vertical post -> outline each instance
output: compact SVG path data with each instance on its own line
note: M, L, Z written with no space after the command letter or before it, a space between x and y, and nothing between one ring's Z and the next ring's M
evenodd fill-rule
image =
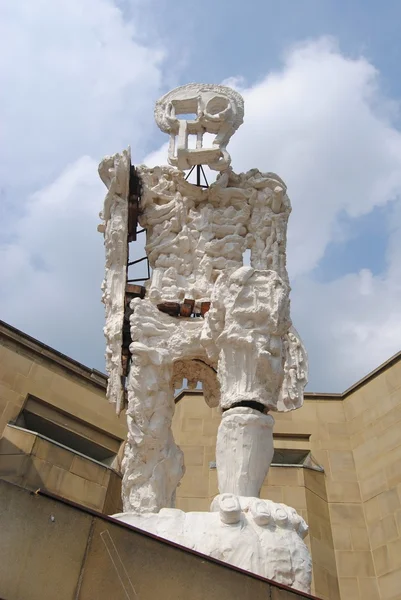
M197 177L196 184L199 188L201 185L201 167L202 166L198 165L196 167L197 173Z

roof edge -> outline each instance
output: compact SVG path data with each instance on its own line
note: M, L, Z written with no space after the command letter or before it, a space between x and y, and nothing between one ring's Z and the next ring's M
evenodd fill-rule
M345 398L358 389L362 387L371 380L385 371L401 360L401 351L400 351L381 364L377 368L370 372L362 378L348 388L342 393L342 397Z
M58 366L72 374L81 378L100 389L105 390L107 386L107 376L96 369L92 369L47 345L3 321L0 319L0 336L9 340L26 349L40 357L58 365Z

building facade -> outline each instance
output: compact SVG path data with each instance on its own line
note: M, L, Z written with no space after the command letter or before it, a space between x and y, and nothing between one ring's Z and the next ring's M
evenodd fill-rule
M304 406L299 410L275 415L275 456L262 490L262 497L292 505L309 523L308 543L313 561L313 594L325 600L401 600L401 352L342 394L306 394ZM109 515L121 511L119 461L126 433L125 415L118 417L105 399L106 379L104 375L84 366L1 322L0 332L0 478L30 489L44 489L86 507ZM217 493L215 458L216 434L220 419L219 410L209 408L204 401L201 390L184 391L177 395L173 428L175 439L184 452L186 472L177 493L177 507L187 511L208 510L211 500Z
M261 493L262 497L293 506L309 523L309 534L306 540L311 552L313 563L313 593L325 599L401 600L401 352L342 394L320 394L306 393L303 408L287 413L276 413L274 433L275 456ZM174 435L185 456L186 472L177 493L177 507L186 510L207 510L212 498L218 493L214 451L220 417L217 409L210 409L203 400L202 391L183 391L178 395L174 420Z
M105 401L106 377L102 374L86 367L0 321L0 436L0 478L33 490L41 488L90 508L109 514L121 511L121 475L115 467L119 450L126 435L126 425L124 415L117 419L114 408Z

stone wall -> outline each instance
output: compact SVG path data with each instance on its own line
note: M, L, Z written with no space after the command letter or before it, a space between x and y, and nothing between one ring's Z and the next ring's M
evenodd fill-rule
M340 598L326 484L327 476L320 472L300 467L272 466L261 490L261 497L291 505L309 523L310 531L306 541L311 551L313 563L313 592L325 599L336 600ZM177 507L185 511L200 510L208 510L212 499L218 493L216 468L214 469L216 436L221 414L218 409L207 407L201 392L196 392L183 392L176 405L176 410L173 422L173 432L176 441L184 452L186 472L177 491ZM344 421L343 403L335 401L329 404L326 400L320 402L315 400L305 402L301 409L288 413L275 413L275 449L309 450L313 447L313 455L319 464L328 463L331 445L328 430L332 425L334 436L335 425ZM339 492L333 481L338 496Z
M92 426L93 430L97 429L108 433L121 443L126 434L126 420L124 416L116 419L114 408L105 401L106 380L105 376L89 369L4 324L0 322L0 435L7 423L14 420L20 412L29 394L36 397Z
M106 514L115 514L122 511L121 490L121 475L110 467L90 459L37 434L11 425L7 425L0 440L0 478L26 488L33 491L40 489L49 491L61 497Z
M343 394L306 394L304 407L289 413L275 413L275 449L309 450L314 463L323 467L324 473L304 467L272 466L262 488L261 497L292 505L309 523L309 534L306 540L310 548L313 562L313 592L325 600L399 600L401 594L401 356L396 356ZM184 451L186 472L177 493L177 506L185 510L207 510L211 500L217 492L216 472L214 468L216 435L220 417L218 409L210 409L204 402L201 391L184 391L178 396L173 426L176 441Z
M95 512L40 494L33 494L24 489L0 480L0 597L9 600L41 600L45 599L70 600L156 600L230 600L235 597L244 600L300 600L313 597L288 588L173 544Z
M0 477L31 489L44 489L94 509L110 514L121 511L121 476L110 467L113 456L117 454L126 435L126 420L124 416L117 417L113 407L105 400L106 378L100 373L95 372L7 325L0 322ZM103 449L111 457L106 465L34 433L13 427L9 424L18 421L23 410L33 405L40 416L67 433L80 436L84 444L92 444Z
M366 524L367 532L366 546L369 544L372 555L367 568L376 575L378 586L378 597L384 600L394 600L401 597L401 360L377 375L372 381L356 390L345 399L344 404L352 449L361 496L361 511Z
M324 599L398 600L401 596L401 407L401 361L398 355L343 394L306 394L304 406L300 410L275 415L275 445L276 449L309 450L315 462L324 469L324 473L303 467L272 467L262 489L262 496L294 507L308 522L310 530L306 541L310 547L314 566L313 592ZM15 421L30 396L34 396L81 423L95 442L104 443L105 436L117 451L126 434L125 416L116 417L114 410L105 400L106 377L95 372L1 323L0 328L0 437L8 422ZM220 419L219 410L207 407L200 391L179 394L173 425L175 439L185 453L186 473L178 490L177 507L186 510L208 510L212 499L217 492L217 477L214 469L216 434ZM110 514L115 511L120 495L118 483L108 492L111 505L99 496L91 505L92 492L78 493L82 482L73 478L74 486L68 484L81 462L77 457L59 479L43 475L49 467L38 461L54 462L54 472L61 468L56 459L62 452L52 450L51 460L31 454L40 467L32 481L32 488L41 479L42 487ZM10 463L23 459L0 456L0 469L4 477L18 465ZM94 468L90 467L94 485L100 485ZM24 473L26 482L33 470ZM90 481L89 470L84 478ZM35 447L44 447L43 441Z

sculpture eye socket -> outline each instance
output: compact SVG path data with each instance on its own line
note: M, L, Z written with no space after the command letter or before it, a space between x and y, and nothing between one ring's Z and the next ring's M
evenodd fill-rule
M216 96L209 100L206 106L206 113L214 116L226 110L229 106L229 100L221 96Z
M177 119L187 121L196 120L197 118L197 114L193 113L177 113L176 116Z
M188 121L192 121L197 120L198 116L198 100L195 98L191 98L189 99L174 99L171 103L172 111L176 119Z

